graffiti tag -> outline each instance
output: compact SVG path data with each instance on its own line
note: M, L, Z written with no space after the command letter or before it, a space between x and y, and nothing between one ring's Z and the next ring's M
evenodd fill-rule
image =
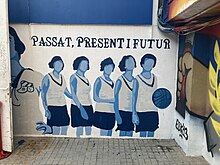
M185 140L188 140L188 130L185 126L183 122L182 124L177 118L175 126L178 131L181 133L178 135L182 138L185 138Z

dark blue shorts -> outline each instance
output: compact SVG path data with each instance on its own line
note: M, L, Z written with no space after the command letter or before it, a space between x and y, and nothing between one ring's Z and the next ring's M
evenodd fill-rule
M132 122L132 112L122 111L124 110L119 110L120 115L122 119L122 124L119 125L118 123L116 131L118 130L125 131L134 131L134 124Z
M88 106L83 106L83 107L87 113L88 117L88 120L82 118L79 108L75 105L71 104L71 125L72 127L87 126L92 126L93 110L93 109L92 105Z
M70 119L67 111L67 107L66 105L64 106L48 106L48 110L49 110L51 114L51 118L49 121L47 118L47 125L52 126L50 127L55 126L68 126L70 122Z
M155 131L158 127L159 129L159 119L158 112L137 112L137 114L139 118L139 125L136 125L136 129L135 132L146 131Z
M108 113L95 111L93 118L93 125L98 128L107 130L111 130L114 127L115 123L115 114L113 113Z

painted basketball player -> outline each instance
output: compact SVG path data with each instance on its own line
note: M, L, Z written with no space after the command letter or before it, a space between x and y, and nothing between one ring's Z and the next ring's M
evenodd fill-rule
M67 130L69 125L70 119L67 110L65 95L70 98L72 98L66 86L66 82L61 72L62 71L64 67L64 63L60 56L54 56L48 64L51 69L53 69L54 70L46 75L45 75L42 81L42 100L45 111L45 117L47 117L47 125L51 127L52 129L52 134L57 135L67 135Z
M91 90L91 86L88 79L86 78L85 74L89 69L89 59L84 56L80 56L75 59L73 63L73 69L77 71L75 73L71 75L70 80L70 86L72 95L71 112L71 123L72 127L77 127L76 130L76 136L79 137L84 134L83 133L83 128L85 128L85 131L86 135L91 135L91 128L92 124L93 110L92 103L90 95Z
M123 56L123 57L119 64L119 69L124 73L117 79L115 88L114 92L115 98L115 102L114 106L115 114L117 122L117 126L118 126L116 130L120 130L119 136L127 136L131 137L133 135L134 125L132 122L132 86L134 79L133 75L133 71L136 66L136 62L133 56L131 55L125 55L127 56Z
M157 60L155 56L151 54L145 54L141 59L141 60L140 64L142 68L142 72L138 75L136 77L133 84L132 99L132 105L133 111L132 120L135 125L136 125L136 129L135 132L140 132L140 136L143 137L154 137L154 131L158 128L159 120L158 112L157 108L153 103L152 99L152 95L157 88L157 80L156 76L152 73L151 72L154 67L155 67L156 63Z
M94 83L93 94L94 101L96 101L95 113L94 114L93 121L93 125L98 128L100 128L100 136L111 136L112 134L112 130L115 124L114 104L114 83L112 79L110 77L115 67L113 60L110 57L103 60L100 65L100 71L103 71L103 75L98 77Z

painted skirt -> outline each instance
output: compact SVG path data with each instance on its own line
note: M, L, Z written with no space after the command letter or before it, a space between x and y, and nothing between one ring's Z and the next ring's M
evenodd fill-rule
M113 128L115 124L115 115L114 113L110 113L100 112L96 111L94 114L93 119L93 125L98 128L106 130L110 130L113 129Z
M88 117L88 120L87 120L83 118L82 118L79 108L75 105L71 104L71 125L72 127L87 126L92 126L93 110L93 109L92 105L88 106L83 106L83 107L87 113Z
M125 131L134 131L134 124L132 122L132 112L122 111L124 110L119 110L120 115L122 119L122 124L119 125L118 123L116 131L118 130Z
M52 126L50 127L55 126L68 126L70 122L70 120L67 110L67 106L65 105L63 106L48 106L48 110L49 110L51 114L51 119L49 119L51 120L47 119L47 125Z
M139 118L139 125L136 125L136 129L135 132L146 131L155 131L158 127L159 129L159 119L158 112L137 112L137 114Z

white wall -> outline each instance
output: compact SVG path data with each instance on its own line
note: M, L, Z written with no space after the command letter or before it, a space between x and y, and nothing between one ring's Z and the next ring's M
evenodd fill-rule
M203 156L210 164L214 165L218 165L220 160L220 157L216 156L212 157L211 152L208 152L207 149L207 142L205 134L204 124L204 120L197 118L191 115L187 112L186 113L185 119L177 112L175 110L175 115L174 120L175 118L175 123L173 129L173 137L175 140L180 146L186 154L188 156ZM180 137L181 132L176 129L176 120L178 119L182 125L182 127L184 123L184 127L187 128L188 140L185 139Z
M0 28L0 32L1 30L0 36L1 40L0 41L0 88L0 103L1 127L2 144L3 150L10 152L12 151L12 143L13 139L12 132L12 121L11 110L9 94L10 92L10 74L9 53L9 49L8 22L8 11L7 2L6 0L2 0L1 2L0 0L0 23L1 21Z

